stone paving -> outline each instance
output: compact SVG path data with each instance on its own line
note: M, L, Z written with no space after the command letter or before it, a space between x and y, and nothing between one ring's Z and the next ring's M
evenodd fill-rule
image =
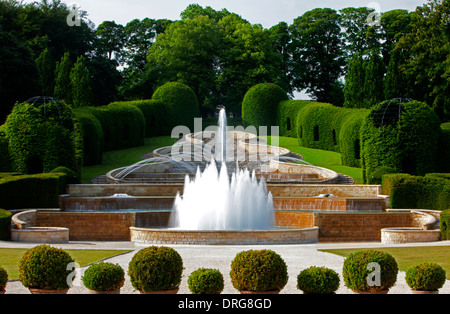
M335 243L331 244L321 243L319 244L247 246L194 246L170 245L182 256L185 267L179 293L184 294L190 294L187 284L187 278L191 272L201 267L219 269L224 276L225 284L224 294L235 294L239 293L233 287L229 278L230 266L232 260L238 252L250 249L270 249L280 254L288 265L289 281L281 294L298 294L302 292L296 289L297 276L302 270L312 266L325 266L338 272L341 277L341 283L337 294L349 294L354 293L344 286L342 275L343 257L318 251L318 249L345 248L375 248L388 246L378 243ZM136 252L145 247L129 242L73 242L69 244L53 245L66 249L121 249L132 250L132 252L111 258L106 261L121 265L127 273L128 263ZM399 272L396 285L390 290L390 294L410 294L411 292L404 279L405 273ZM12 281L7 284L7 294L27 294L30 292L18 281ZM16 247L28 248L37 245L24 243L4 242L0 241L0 247ZM75 282L75 286L69 290L69 294L83 294L88 293L87 289L80 283ZM124 287L120 290L122 294L138 294L131 285L127 275ZM450 246L450 240L428 244L410 244L409 246L431 245L436 246ZM441 294L450 294L450 281L448 281L440 291ZM85 266L80 272L85 272Z

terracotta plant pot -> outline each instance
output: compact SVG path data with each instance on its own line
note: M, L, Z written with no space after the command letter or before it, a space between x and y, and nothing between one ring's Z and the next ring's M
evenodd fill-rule
M432 291L424 291L416 290L412 290L412 293L415 294L439 294L439 291L438 290Z
M253 291L241 290L240 293L243 294L279 294L280 292L280 290L264 291L263 292Z
M55 290L41 289L33 288L29 288L29 290L31 293L32 294L67 294L67 293L69 289L59 290L60 289Z
M91 294L120 294L120 289L113 290L109 291L99 291L88 289L90 295Z
M180 289L175 289L173 290L169 290L155 291L151 291L147 292L143 291L140 291L141 294L177 294L179 290Z
M365 291L352 291L355 292L357 294L388 294L389 290L389 289L385 290L381 290Z

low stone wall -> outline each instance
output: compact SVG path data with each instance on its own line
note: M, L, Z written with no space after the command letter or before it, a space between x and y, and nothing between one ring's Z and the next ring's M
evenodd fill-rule
M404 228L387 228L381 230L381 242L384 244L392 244L411 243L430 242L434 242L439 241L440 237L440 230L424 230L421 228L414 228L412 227L408 228L402 227Z
M156 244L180 244L213 245L235 245L274 244L299 244L314 243L318 242L318 234L319 228L297 229L287 229L264 231L187 231L164 229L153 229L135 228L130 228L132 241L137 243Z

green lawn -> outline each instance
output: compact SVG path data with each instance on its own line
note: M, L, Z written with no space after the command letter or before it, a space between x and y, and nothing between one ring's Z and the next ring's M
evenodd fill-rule
M341 159L341 154L336 152L322 150L303 147L299 146L297 138L279 137L279 145L303 156L304 160L316 166L330 169L339 173L347 175L355 179L356 184L363 184L362 173L362 169L353 167L343 166ZM268 137L269 142L270 144L272 138Z
M85 184L91 183L91 179L99 175L104 174L114 169L131 165L141 160L141 156L154 150L161 147L170 146L174 144L175 140L168 136L161 137L146 138L144 146L107 152L103 153L102 165L83 167L81 182Z
M450 246L438 246L434 247L408 247L386 248L376 249L381 250L391 254L396 260L401 271L405 271L414 266L426 262L434 262L442 266L446 271L446 276L449 281L450 279ZM320 251L334 254L346 257L352 253L358 251L366 249L332 249L328 250L318 250Z
M107 258L130 252L129 250L76 250L68 249L67 251L77 263L79 263L81 267L100 261ZM15 280L19 278L18 265L19 261L24 253L28 249L18 249L0 248L0 265L8 272L8 276L9 280Z

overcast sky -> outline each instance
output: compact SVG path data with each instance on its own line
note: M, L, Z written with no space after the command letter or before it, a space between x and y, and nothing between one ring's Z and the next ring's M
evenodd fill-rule
M69 5L76 4L89 14L88 18L97 26L107 20L113 20L117 23L125 25L130 21L136 18L141 19L148 17L154 19L164 19L176 20L180 19L180 14L190 3L197 3L203 7L210 6L217 11L225 8L229 11L240 15L253 24L262 24L265 28L269 28L277 24L282 21L292 24L293 20L304 13L315 8L323 7L332 8L338 10L347 7L372 7L377 6L382 13L394 9L405 9L413 12L417 6L423 5L427 0L328 0L319 1L303 0L189 0L62 0ZM27 0L24 2L33 2L33 1Z

